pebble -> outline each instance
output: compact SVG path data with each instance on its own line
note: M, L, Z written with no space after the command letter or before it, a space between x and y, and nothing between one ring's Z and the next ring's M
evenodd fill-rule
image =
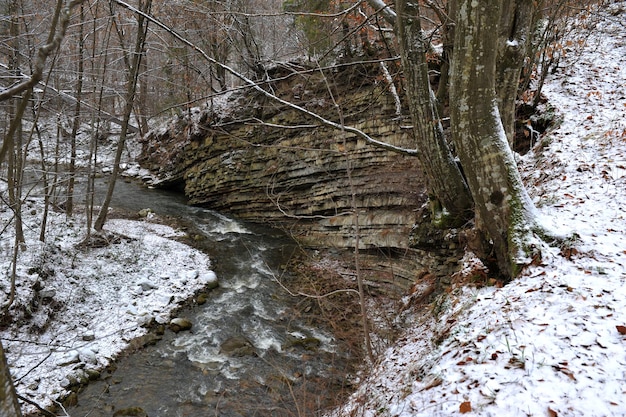
M79 358L82 362L86 363L97 364L98 362L96 354L91 349L87 348L83 348L78 351Z
M56 294L56 290L54 289L44 289L39 292L39 296L43 299L53 299Z
M75 350L70 350L58 361L55 363L59 366L68 366L68 365L80 362L79 356L79 352Z
M148 280L142 280L144 281L140 281L137 285L144 291L147 291L157 289L158 287L157 285L152 282Z
M91 341L95 340L95 336L94 332L90 331L87 332L82 335L82 340L85 341Z
M205 288L206 290L210 290L218 287L219 283L218 284L218 279L216 275L213 271L208 271L199 275L199 277L201 281L206 283Z

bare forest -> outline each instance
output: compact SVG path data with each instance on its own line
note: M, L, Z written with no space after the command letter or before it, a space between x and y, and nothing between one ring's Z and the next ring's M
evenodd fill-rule
M20 281L19 264L35 228L38 244L50 243L49 220L52 212L62 213L68 223L81 222L81 244L93 245L108 234L104 229L117 179L138 140L168 120L190 116L198 109L213 108L231 93L253 89L269 101L291 108L301 115L302 125L336 129L352 140L417 158L421 169L413 175L425 179L427 199L424 222L438 230L461 230L463 244L490 272L492 282L503 286L571 240L573 234L561 233L543 221L518 169L519 156L531 152L552 122L537 110L547 102L543 90L547 79L562 69L563 58L580 52L595 29L597 11L611 2L569 0L507 1L469 0L314 0L171 0L0 0L0 189L0 210L9 214L0 232L0 240L7 267L0 278L4 294L0 299L0 326L9 327ZM376 81L392 99L410 137L410 146L386 142L344 121L344 111L336 99L332 117L279 95L272 87L275 77L288 78L306 70L327 76L340 68L364 64L375 66L379 74ZM359 272L359 207L351 208L357 236L354 250L365 358L375 364L377 352L372 349L366 298ZM0 344L0 416L20 415L20 408ZM42 190L41 208L33 209L31 191ZM106 177L106 191L95 192L95 180ZM35 221L23 222L24 211L38 212Z

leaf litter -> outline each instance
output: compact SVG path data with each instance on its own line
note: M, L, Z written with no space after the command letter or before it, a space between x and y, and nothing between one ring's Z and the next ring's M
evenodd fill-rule
M616 17L609 12L587 40L588 47L577 56L564 56L560 71L552 75L544 89L550 103L562 113L564 121L521 160L520 168L536 205L565 234L575 232L576 238L566 247L545 252L542 264L529 267L519 279L504 287L458 288L435 316L416 315L411 328L387 351L348 403L331 415L386 416L617 416L626 415L626 154L626 30L620 22L624 12ZM175 306L213 278L208 257L173 240L179 231L145 221L112 221L106 228L128 236L105 250L81 251L75 249L81 238L81 225L67 225L63 214L51 213L51 244L32 244L20 256L16 304L32 314L27 328L12 326L0 331L19 393L46 407L69 392L70 380L86 369L100 369L113 361L132 339L146 333L145 322L154 319L165 323ZM37 201L29 199L25 212L27 242L37 241ZM39 292L61 301L45 303L34 310L28 295L33 284L42 286ZM8 251L3 251L2 266L9 271ZM473 269L476 262L470 255L464 261ZM626 10L626 3L615 4L615 10ZM0 213L5 221L10 212ZM8 246L8 234L1 241Z
M520 169L540 214L551 222L560 235L573 237L563 248L546 248L541 264L528 267L518 279L503 287L458 288L449 295L448 308L437 315L415 313L412 323L397 344L387 350L347 404L333 411L332 416L478 416L626 416L626 157L626 28L620 21L626 17L626 3L618 2L600 13L598 25L579 54L564 57L558 72L550 76L544 89L548 102L562 114L563 120L520 160Z

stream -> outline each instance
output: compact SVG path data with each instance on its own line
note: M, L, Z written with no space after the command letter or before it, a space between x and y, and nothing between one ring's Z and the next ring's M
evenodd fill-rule
M244 223L212 211L187 205L183 196L167 191L147 189L138 184L120 180L116 186L112 207L135 212L148 207L159 215L177 218L191 233L200 235L200 247L210 255L220 286L208 293L206 304L193 304L180 312L179 316L191 318L193 325L192 331L175 333L168 330L156 344L120 358L111 371L104 372L100 379L89 384L78 396L78 406L66 410L72 417L134 415L132 409L123 414L121 410L139 406L149 417L198 416L281 416L318 415L317 411L331 405L343 386L348 367L347 355L329 331L315 327L299 314L296 305L299 300L289 295L274 279L296 248L294 242L280 231L260 225Z

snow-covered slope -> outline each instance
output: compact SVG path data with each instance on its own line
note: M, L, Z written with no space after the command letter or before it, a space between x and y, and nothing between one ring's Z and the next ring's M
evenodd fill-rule
M435 318L415 317L415 327L408 329L396 346L390 348L347 405L333 414L344 416L447 416L463 414L470 416L626 416L626 27L624 23L626 6L621 3L612 5L580 54L570 54L565 57L557 74L553 75L544 90L551 104L563 114L564 121L522 160L520 166L531 194L542 215L551 220L558 232L576 234L576 238L562 247L546 250L541 265L528 268L520 278L502 288L459 288L434 308Z

